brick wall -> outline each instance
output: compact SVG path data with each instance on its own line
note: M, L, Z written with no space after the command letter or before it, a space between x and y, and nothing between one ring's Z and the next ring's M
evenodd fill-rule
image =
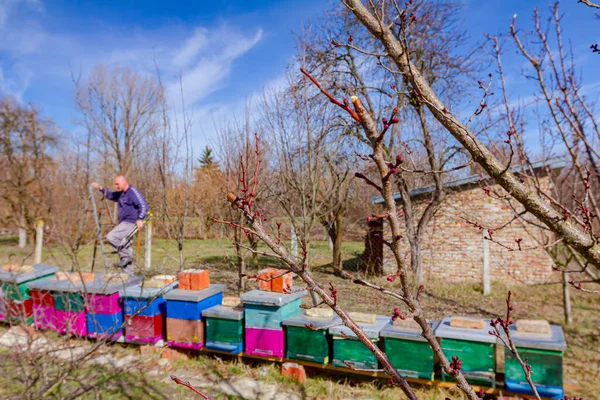
M444 278L450 280L468 280L483 282L483 265L484 245L483 232L465 221L477 222L487 228L496 228L505 224L516 215L506 202L487 196L478 185L473 186L456 190L447 194L445 201L430 223L424 235L422 247L422 254L425 277ZM552 271L552 263L544 249L538 249L519 251L511 251L489 241L490 269L492 280L500 280L518 283L531 283L549 281ZM548 234L528 224L528 234L521 222L514 221L507 226L493 234L494 239L512 248L518 248L515 239L522 238L521 248L537 246L532 234L540 238ZM391 250L384 245L384 270L388 275L396 269ZM402 242L406 265L410 267L410 255L408 243L404 237ZM386 223L384 236L388 239L391 235ZM489 187L498 192L503 192L500 187L494 185ZM549 178L542 178L543 186L549 185ZM425 206L424 202L417 205L417 213ZM528 220L536 220L531 215L527 214Z

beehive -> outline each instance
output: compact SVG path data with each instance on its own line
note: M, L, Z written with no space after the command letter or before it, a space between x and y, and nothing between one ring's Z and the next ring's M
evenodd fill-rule
M177 347L200 349L204 346L204 324L202 316L203 311L214 306L221 304L226 285L220 284L211 284L207 289L201 290L187 290L175 289L165 294L166 304L167 328L166 334L169 345Z
M244 311L242 307L235 308L222 305L218 305L202 311L203 317L206 321L205 332L205 344L208 349L238 354L243 351L244 333L243 325L244 321Z
M244 304L245 314L245 343L246 353L261 356L282 358L284 354L284 333L282 321L300 313L301 297L305 295L306 291L299 290L289 294L284 294L276 292L258 290L254 290L241 295L241 299Z
M401 375L412 378L425 379L433 381L434 377L434 354L429 344L421 335L421 329L419 325L411 319L400 322L390 322L381 330L380 335L383 339L383 348L385 353L392 365ZM433 321L429 323L434 331L440 321Z
M329 329L329 333L332 335L333 343L333 365L339 367L350 367L364 369L378 369L378 361L374 354L367 348L347 326L337 326ZM380 332L390 319L388 316L376 316L375 324L357 323L374 343L379 343L380 336Z
M142 343L149 343L154 344L165 338L166 299L162 296L177 287L177 283L174 279L174 276L166 275L158 275L149 280L125 288L122 295L125 318L125 338L126 342Z
M550 398L564 398L563 381L563 353L566 348L564 334L560 326L541 323L522 323L525 321L517 321L517 325L510 327L511 337L521 358L527 361L533 371L531 378L540 396ZM505 386L513 393L532 395L534 394L525 378L524 373L518 361L509 349L505 347ZM533 332L520 330L523 325L534 328Z
M483 326L483 328L464 328L451 325L451 317L445 317L437 327L434 333L436 337L440 338L442 350L449 360L453 356L457 356L462 362L462 372L469 383L485 385L495 387L496 382L495 377L495 348L496 338L488 333L489 329L485 325L479 324L475 326ZM447 381L452 381L455 379L448 374L442 373L442 380ZM454 317L455 320L460 318ZM474 326L471 322L470 326Z
M311 309L301 314L284 320L282 325L286 326L286 358L291 359L309 361L322 364L328 364L331 345L331 341L328 335L328 327L342 321L337 315L333 315L326 311L331 311L331 309L318 309L324 311L320 313L309 312L315 309Z

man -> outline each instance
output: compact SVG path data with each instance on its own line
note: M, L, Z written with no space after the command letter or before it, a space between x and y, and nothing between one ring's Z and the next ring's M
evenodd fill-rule
M95 182L91 184L92 187L101 191L107 199L118 202L118 212L119 224L113 229L109 233L106 238L111 245L118 253L120 261L117 265L122 268L125 273L133 276L133 260L132 241L129 241L123 248L119 248L123 239L137 225L138 229L142 229L144 224L144 220L148 212L148 203L140 191L129 184L124 176L117 176L114 183L116 191L111 191Z

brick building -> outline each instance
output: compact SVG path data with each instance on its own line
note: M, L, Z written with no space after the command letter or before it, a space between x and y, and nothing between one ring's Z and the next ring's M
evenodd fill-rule
M484 232L468 222L476 222L486 228L495 228L507 225L493 234L494 239L516 250L517 246L515 239L522 239L521 245L523 249L539 246L532 235L550 240L547 231L528 225L527 231L520 220L514 220L515 212L506 202L486 195L481 187L487 187L499 193L503 193L503 189L490 180L483 180L479 174L445 183L446 195L445 200L428 225L422 241L422 256L425 280L429 277L456 280L483 281L484 259L487 258L490 272L491 280L500 280L518 283L535 283L549 281L552 271L552 262L544 249L539 248L520 251L512 251L483 238ZM391 234L385 223L383 227L370 224L370 232L375 232L375 239L367 240L367 250L364 255L382 265L384 273L389 274L394 272L396 267L391 250L382 243L381 236L376 233L383 231L383 238L389 238ZM554 160L534 165L534 170L543 188L550 188L550 174L558 173L565 165L561 160ZM433 186L414 189L411 193L417 217L426 204L426 196L431 194ZM410 254L407 239L402 239L406 265L410 266ZM372 200L375 205L383 205L383 198L379 197ZM398 203L401 194L397 193L393 196ZM528 220L536 220L531 215L527 214Z

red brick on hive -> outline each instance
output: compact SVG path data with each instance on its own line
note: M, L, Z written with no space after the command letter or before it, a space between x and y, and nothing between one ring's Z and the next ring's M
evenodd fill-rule
M188 269L183 271L179 272L178 276L179 282L179 289L186 290L202 290L208 288L210 285L209 270L193 269Z
M284 293L286 288L292 288L293 279L291 271L285 274L286 270L273 268L267 268L260 271L258 275L259 281L259 288L260 290L276 292L280 293ZM272 277L279 276L276 278Z

